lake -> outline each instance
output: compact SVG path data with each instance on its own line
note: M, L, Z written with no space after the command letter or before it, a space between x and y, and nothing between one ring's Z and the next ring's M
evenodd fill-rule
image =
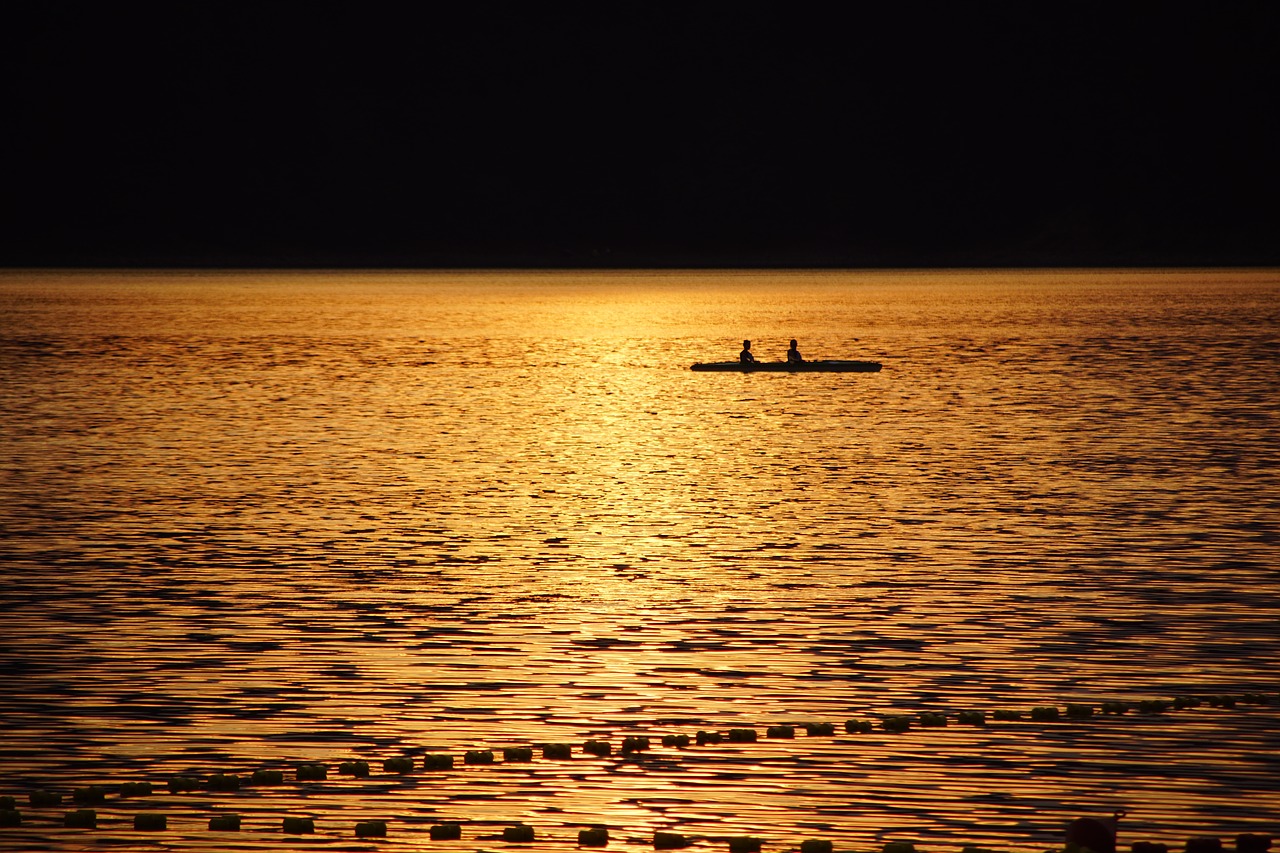
M352 834L356 821L386 820L394 849L459 849L427 835L432 823L460 821L466 846L501 847L504 826L533 825L539 849L576 849L579 828L607 824L613 850L651 850L655 830L696 836L695 849L724 849L723 836L754 835L776 852L816 838L868 853L896 840L927 850L1054 848L1068 819L1122 811L1121 844L1276 830L1280 807L1280 432L1280 274L1275 271L945 271L941 272L0 272L0 645L7 687L0 696L0 794L17 798L22 826L0 829L0 849L68 850L113 843L168 850L280 850L283 816L314 817L316 845L374 850ZM733 360L747 337L759 359L781 360L792 337L805 357L878 360L883 371L863 374L695 374L692 362ZM96 831L62 828L63 808L29 808L29 792L107 786ZM284 768L287 784L171 795L163 785L174 774L246 773ZM1155 713L1102 714L1102 703L1257 693L1270 704L1212 702ZM452 753L452 772L384 773L383 759ZM660 737L750 728L758 740L662 747ZM1090 718L1031 721L1033 707L1095 705ZM136 812L167 814L165 833L135 833ZM327 781L294 782L295 765L327 762ZM241 814L237 836L207 831L210 816ZM118 798L121 782L153 781L152 797ZM368 779L338 775L339 761L368 760ZM572 743L572 760L542 759L543 743ZM502 748L535 746L533 762L503 761ZM495 764L463 764L466 750L496 750ZM624 737L651 737L651 749L620 754ZM586 739L610 740L609 757L582 754ZM911 715L908 732L884 732L884 718ZM947 714L947 726L921 726L922 711ZM986 725L961 724L959 711L982 711ZM846 720L873 722L873 732L847 734ZM795 738L765 737L769 726L790 726ZM802 725L832 722L834 736Z

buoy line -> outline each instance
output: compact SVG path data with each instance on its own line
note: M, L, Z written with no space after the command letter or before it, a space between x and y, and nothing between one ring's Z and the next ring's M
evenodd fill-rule
M849 719L842 724L845 734L900 734L915 728L939 728L954 723L982 727L990 721L1048 723L1127 715L1152 716L1207 706L1217 708L1270 704L1280 697L1262 693L1183 696L1165 699L1035 706L1028 710L933 712L879 715L878 719ZM171 796L197 792L234 792L244 788L279 786L290 783L283 769L261 768L245 774L217 772L206 776L179 774L169 777L165 786ZM681 750L704 745L758 743L757 728L737 728L660 735L661 746ZM97 810L84 806L105 805L112 786L91 785L74 789L69 799L80 808L63 813L63 827L74 829L97 829ZM755 853L764 842L755 837L694 835L657 831L651 840L655 849L679 849L704 840L728 842L731 853ZM383 774L402 776L417 771L436 773L455 769L455 755L429 752L416 761L406 754L381 761ZM535 747L545 761L573 760L573 743L539 743L529 746L501 748L502 764L533 763ZM838 727L829 722L781 723L765 727L766 739L794 739L798 730L808 737L833 737ZM293 766L294 783L326 782L331 768L327 762L305 761ZM474 840L500 840L512 843L531 843L537 840L534 827L515 821L496 836L477 836ZM25 820L14 795L0 795L0 828L23 827ZM1271 836L1245 832L1235 838L1237 853L1268 853ZM115 791L119 801L156 795L157 787L147 780L121 783ZM31 809L53 809L63 806L64 794L39 788L27 795ZM652 749L651 735L625 735L617 752L624 759ZM167 817L157 812L134 814L133 830L151 832L169 829ZM238 832L243 828L240 815L218 813L208 819L209 832ZM583 755L604 759L615 755L612 740L592 738L577 747ZM429 825L432 840L460 840L465 822L441 822ZM609 827L598 825L578 831L579 846L605 846L609 840ZM315 833L314 817L283 817L280 832L297 835ZM357 838L383 837L388 833L388 820L366 820L355 823L354 832ZM338 762L337 774L357 778L372 776L368 760L351 759ZM1188 840L1186 853L1224 853L1221 840L1212 836ZM464 765L497 765L495 750L465 750L462 757ZM810 838L800 843L800 853L833 853L830 840ZM1133 853L1169 853L1166 845L1137 841ZM881 853L917 853L909 842L888 842ZM1104 853L1068 843L1063 853ZM968 845L961 853L991 853Z

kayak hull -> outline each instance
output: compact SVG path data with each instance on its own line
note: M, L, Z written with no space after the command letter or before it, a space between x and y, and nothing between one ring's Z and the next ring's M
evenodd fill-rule
M691 366L691 370L702 372L786 372L790 373L811 372L879 372L882 366L879 362L846 360L820 360L796 363L782 362L758 362L752 363L730 362L696 363Z

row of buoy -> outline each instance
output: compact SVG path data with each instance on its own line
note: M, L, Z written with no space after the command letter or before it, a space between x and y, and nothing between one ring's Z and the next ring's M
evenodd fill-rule
M96 809L78 809L64 813L63 825L67 828L96 829L99 822ZM166 815L155 813L140 813L133 816L134 831L162 831L168 829L168 820ZM208 827L209 831L236 832L241 830L241 817L237 814L222 814L209 818ZM285 834L303 834L315 832L314 818L284 817L281 828ZM386 836L386 821L365 821L356 824L355 833L358 837ZM0 810L0 826L22 826L21 813L16 810Z
M651 839L654 850L682 849L702 840L717 840L727 842L730 853L760 853L765 840L750 836L712 837L657 830ZM1235 837L1234 853L1267 853L1272 845L1272 836L1252 833L1243 833ZM480 840L500 840L510 843L535 843L538 839L534 827L524 824L504 827L500 836L488 836ZM1185 853L1225 853L1224 843L1219 837L1202 836L1189 839L1184 846ZM97 812L93 809L80 809L64 813L65 828L97 829ZM604 847L610 842L609 829L603 825L579 830L577 843L581 847ZM291 835L315 834L315 819L307 817L283 817L280 832ZM141 813L134 816L134 831L162 831L168 828L167 816L155 813ZM431 824L427 833L433 841L458 840L463 838L462 823L445 823ZM354 833L357 838L386 837L388 829L386 820L366 820L355 823ZM208 829L215 832L239 832L242 828L242 818L236 814L223 814L209 818ZM808 839L801 842L800 853L833 853L833 843L826 839ZM1135 842L1131 847L1132 853L1171 853L1167 844L1149 842ZM913 842L887 842L881 853L918 853ZM16 810L1 809L0 826L17 826L22 823ZM1062 853L1092 853L1091 848L1069 842ZM994 853L974 846L965 846L960 853Z
M1271 703L1271 695L1251 693L1239 695L1216 695L1133 702L1070 703L1063 709L1056 705L1033 707L1029 712L1002 710L992 711L991 720L1047 722L1088 719L1100 714L1121 715L1133 711L1145 714L1158 714L1208 705L1223 708ZM846 734L899 733L915 728L946 727L953 718L960 725L986 726L988 718L984 712L969 710L950 715L940 712L923 712L912 715L885 715L877 721L851 718L842 725ZM282 785L288 781L283 770L262 768L245 775L218 773L203 777L186 774L171 776L166 784L171 795L198 791L235 792L246 786ZM670 733L659 738L663 747L680 749L725 743L756 743L760 736L755 728L732 728L726 731L698 730L694 736ZM456 758L447 754L425 754L416 762L411 756L397 756L381 762L385 773L405 774L420 770L427 772L453 770ZM826 721L767 726L764 736L771 739L793 739L800 729L809 737L835 736L836 726ZM296 782L326 781L330 767L322 762L301 762L293 768ZM92 785L74 790L72 800L78 805L101 805L109 792L104 786ZM574 745L567 743L546 743L538 745L544 760L567 760L573 757ZM507 747L501 749L502 763L526 763L534 761L534 747ZM32 808L58 807L63 803L62 794L39 789L29 794ZM609 740L589 739L578 747L583 754L609 758L615 749ZM340 762L336 771L342 776L367 777L371 772L368 761L353 759ZM117 791L121 798L152 796L154 788L151 782L124 782ZM619 748L623 756L652 749L649 736L625 736ZM496 764L498 752L490 749L464 751L463 762L467 765ZM0 797L0 810L16 809L13 796Z
M484 840L500 840L510 843L533 843L538 840L534 827L523 823L502 828L501 836L493 836ZM676 849L689 846L704 836L688 836L678 833L658 831L654 834L652 843L655 849ZM64 828L96 829L98 825L97 811L93 809L78 809L64 814ZM609 829L603 825L579 830L578 845L585 847L607 846L610 840ZM280 828L283 834L296 835L316 833L314 817L283 817ZM134 816L134 831L162 831L168 828L167 816L155 813L141 813ZM239 814L222 814L209 818L208 829L214 832L238 832L242 830L242 820ZM431 840L459 840L463 838L462 823L438 823L427 828ZM357 838L385 837L387 833L387 820L367 820L355 823L354 833ZM728 839L730 853L754 853L762 848L763 839L742 836ZM832 853L831 841L810 839L802 843L802 850L812 853ZM21 826L20 812L11 809L0 810L0 826Z
M67 828L96 829L98 820L97 809L79 809L65 812L62 825ZM140 831L167 830L167 815L155 813L140 813L133 816L134 829ZM15 809L1 809L0 814L0 826L9 827L17 827L22 825L22 813Z
M1029 712L998 710L991 713L992 720L1047 722L1090 719L1096 715L1121 715L1134 711L1145 715L1201 707L1233 708L1239 705L1269 704L1273 697L1258 692L1235 695L1182 696L1171 699L1131 702L1109 701L1097 705L1081 703L1034 707ZM916 726L923 728L946 727L951 718L961 725L986 726L988 717L982 711L962 711L952 717L940 712L882 716L879 721L848 719L843 725L847 734L870 734L878 729L888 733L902 733ZM267 786L287 784L284 770L263 768L244 775L217 773L205 777L183 774L170 777L167 786L171 795L198 791L233 792L244 786ZM732 728L726 731L698 730L695 735L671 734L661 736L663 747L685 749L692 745L758 742L758 732L751 728ZM452 770L455 765L454 755L426 753L418 762L406 755L383 760L383 772L403 774L419 769L427 772ZM767 726L764 736L774 739L793 739L799 729L809 737L834 736L837 728L830 722L810 722ZM75 789L70 797L77 806L103 805L109 790L100 784ZM330 767L321 762L302 762L293 769L297 783L327 780ZM0 827L22 825L14 796L0 796ZM63 794L38 789L28 795L32 809L61 807ZM124 782L117 791L121 799L152 796L155 789L151 782ZM539 744L544 760L571 760L575 746L566 743ZM534 760L534 747L509 747L501 749L502 763L526 763ZM653 741L647 736L625 736L619 748L623 756L650 750ZM585 754L603 758L613 754L613 745L609 740L589 739L578 748ZM71 828L96 824L94 810L82 808L65 814L64 823ZM493 765L498 758L495 750L466 750L462 761L468 765ZM369 762L355 759L339 763L338 774L356 777L370 776ZM163 815L136 814L135 825L138 829L165 829ZM228 815L211 819L211 828L229 829ZM359 829L365 837L379 834L376 824ZM1212 848L1196 849L1187 853L1219 853ZM1157 849L1144 849L1133 853L1168 853ZM306 832L304 822L289 825ZM1244 853L1262 853L1255 849Z
M1273 839L1270 835L1250 833L1241 833L1234 838L1234 848L1237 853L1266 853L1271 848ZM1184 847L1185 853L1224 853L1225 848L1221 838L1209 836L1189 838ZM1132 853L1169 853L1169 847L1163 843L1137 842L1131 846Z

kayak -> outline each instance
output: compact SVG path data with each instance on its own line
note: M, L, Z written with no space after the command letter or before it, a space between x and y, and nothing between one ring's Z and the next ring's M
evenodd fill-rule
M745 372L879 372L882 366L879 362L848 360L819 360L794 363L786 362L765 362L743 363L737 361L729 362L695 363L690 367L694 371Z

